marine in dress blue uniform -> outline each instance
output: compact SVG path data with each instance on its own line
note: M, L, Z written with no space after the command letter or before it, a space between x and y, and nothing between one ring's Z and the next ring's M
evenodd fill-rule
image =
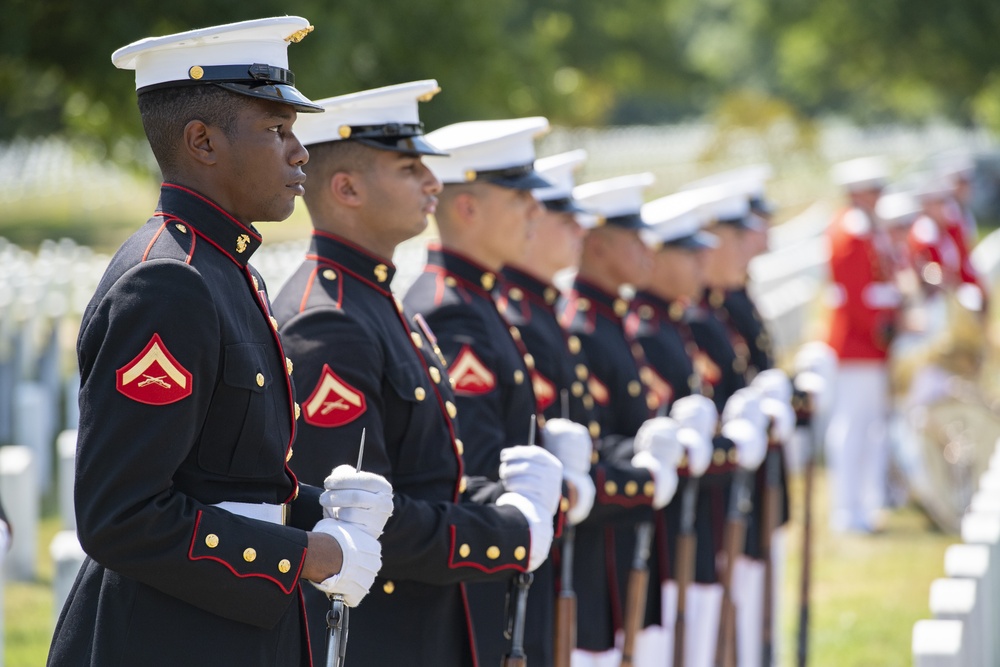
M510 325L498 310L492 294L502 279L502 264L521 256L531 223L540 210L530 191L549 184L534 171L533 139L549 129L544 117L499 121L474 121L447 126L429 134L428 141L450 154L447 158L427 158L427 163L444 185L437 216L442 242L429 247L426 267L403 299L408 314L421 315L435 334L455 389L455 401L466 446L464 456L467 473L497 480L501 449L528 442L530 417L537 409L530 376L536 361L512 335ZM499 664L509 645L503 634L506 588L504 584L482 583L468 587L481 665ZM535 572L528 605L525 648L530 664L548 665L552 663L553 575L548 561ZM485 206L495 202L499 218L491 221L476 213L462 219L458 208ZM472 219L483 225L471 233L465 223Z
M530 536L527 521L517 508L482 502L494 498L497 484L468 479L454 393L437 340L421 319L410 320L389 289L396 270L390 258L394 240L383 239L385 256L335 233L351 234L351 225L326 213L322 200L338 159L325 154L346 148L383 159L375 168L395 169L395 156L415 172L423 194L412 208L416 233L441 186L420 162L421 156L438 152L422 137L416 101L429 99L439 88L431 79L317 101L327 112L300 124L297 134L314 155L306 170L316 191L306 193L315 228L306 258L274 301L285 349L296 369L294 379L304 404L292 467L304 482L318 482L335 464L356 462L362 429L367 435L362 468L383 474L394 486L394 512L383 533L383 567L370 596L351 614L347 664L472 666L478 664L464 582L509 579L511 572L526 571ZM326 597L306 592L312 625L322 627ZM314 641L314 655L325 655L325 642ZM348 157L344 169L357 166Z
M605 266L596 264L587 244L607 244L607 252L616 254L615 265L632 267L634 281L644 280L648 269L648 254L637 233L645 227L639 214L642 203L642 191L652 183L652 175L640 174L575 187L574 198L598 217L586 240L579 273L560 308L560 319L569 334L579 339L589 363L588 389L592 398L601 436L598 441L597 496L594 512L577 530L578 546L574 580L584 582L578 591L578 641L580 649L594 653L606 652L615 646L615 633L622 628L627 576L633 558L636 524L653 520L652 503L656 481L647 470L632 466L633 436L656 411L655 398L640 377L645 364L641 348L625 337L624 322L629 303L616 293L622 277L608 275ZM660 593L658 588L647 600L644 625L660 625ZM651 579L658 582L664 534L658 530L649 564Z
M79 540L88 554L57 623L48 660L49 665L215 665L221 661L249 665L309 665L308 640L299 580L322 551L309 532L322 516L318 489L300 485L286 465L294 436L297 407L263 279L248 263L262 239L253 226L191 186L165 181L154 216L122 245L111 261L83 317L78 342L81 382L75 502ZM119 50L112 59L119 67L136 69L141 109L159 89L158 101L169 104L178 88L222 81L199 93L247 111L254 124L266 113L284 117L280 145L261 155L258 187L275 199L270 208L240 200L229 203L243 214L279 219L290 214L297 188L285 186L285 176L300 183L306 152L288 131L295 112L319 110L293 88L284 48L312 29L304 19L284 16L145 40ZM175 166L161 139L151 139L157 159L174 174L190 175L196 168ZM211 107L198 107L195 114L211 114ZM160 128L146 125L154 138Z

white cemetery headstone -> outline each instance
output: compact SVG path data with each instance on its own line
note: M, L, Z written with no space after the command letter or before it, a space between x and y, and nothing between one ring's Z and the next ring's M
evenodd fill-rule
M970 579L976 582L980 622L980 653L983 665L993 665L996 651L994 645L994 633L985 630L993 627L993 619L997 617L998 601L991 598L989 592L994 590L992 578L996 575L990 571L990 558L989 547L984 545L956 544L948 547L945 553L944 562L945 575L949 577Z
M39 493L44 494L48 492L51 482L50 478L52 465L51 438L53 418L52 407L47 389L39 382L21 382L15 387L14 444L30 447L35 455L35 472L37 476Z
M50 545L50 553L54 563L53 600L54 621L57 620L86 556L79 541L75 531L71 530L57 532Z
M919 620L914 625L912 636L912 654L914 667L967 667L961 662L962 656L961 652L963 628L961 621L953 620Z
M975 581L970 579L942 578L933 581L930 586L929 601L930 610L936 619L944 619L957 620L963 622L963 665L984 665L981 649L982 643L981 634L989 630L982 626L981 606L977 601Z
M79 405L80 375L78 370L74 370L67 379L65 383L64 396L65 409L64 410L67 429L77 429L79 425Z
M77 430L65 430L57 437L58 469L58 504L63 527L68 530L75 530L76 526L74 503L75 464L76 458Z
M34 468L33 452L30 448L20 445L0 447L0 496L10 524L13 538L11 548L4 565L7 577L16 580L33 580L36 573L38 525L40 508L37 478Z

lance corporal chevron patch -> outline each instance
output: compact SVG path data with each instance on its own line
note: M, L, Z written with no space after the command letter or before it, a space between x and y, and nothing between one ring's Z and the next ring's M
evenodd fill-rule
M536 409L538 413L542 413L556 401L557 395L557 391L554 384L537 370L531 371L532 384L536 400Z
M457 395L474 396L488 393L496 388L496 378L493 372L488 369L468 345L462 347L448 371L450 376L455 382L454 388Z
M182 400L192 393L193 379L191 373L186 370L169 351L159 334L154 334L143 350L132 361L116 371L116 389L131 400L151 405L166 405Z
M314 426L329 428L341 426L350 423L365 413L367 406L365 396L333 372L328 364L324 364L322 372L315 388L303 405L303 415L306 422Z

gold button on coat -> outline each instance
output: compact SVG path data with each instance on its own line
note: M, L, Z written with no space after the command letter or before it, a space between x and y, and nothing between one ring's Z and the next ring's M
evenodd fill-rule
M337 272L332 269L325 269L322 274L323 278L330 280L335 280L337 277Z
M246 562L253 562L256 558L256 553L255 549L251 548L246 548L243 553L243 557Z
M490 546L486 552L487 558L494 560L498 559L500 556L500 549L496 546Z
M524 373L520 370L516 370L513 375L514 382L519 385L524 382Z
M584 392L584 388L581 382L574 382L571 387L572 392L573 396L577 397L581 397Z
M288 462L292 459L294 450L291 448L289 448L286 454L286 463Z
M618 488L616 482L612 481L607 481L604 486L605 492L608 495L616 495Z
M441 374L437 367L431 366L429 369L429 373L432 379L435 384L440 383L441 379Z
M455 439L455 448L459 455L464 454L464 443L459 439Z
M282 574L290 572L291 566L290 561L287 559L281 559L278 564L278 569Z
M588 394L583 397L583 401L584 407L588 410L593 409L594 405L593 398ZM599 431L597 434L592 434L592 437L596 437L599 435Z
M394 582L390 581L386 581L383 586L383 591L387 594L392 594L395 589Z
M630 480L625 484L624 489L625 495L631 497L635 496L638 492L638 484L635 480Z
M447 400L446 405L446 409L449 416L453 419L457 416L457 408L453 402Z
M278 323L276 319L272 316L270 316L269 319L271 325L274 330L277 331L278 329Z
M286 369L287 372L290 376L293 372L294 367L293 363L290 359L286 357L285 359Z
M577 364L575 368L576 375L579 380L585 380L589 377L589 372L586 366L582 364Z
M592 438L596 438L600 436L601 430L600 424L593 420L588 426L588 430ZM589 394L586 398L590 398Z
M508 329L512 338L516 341L521 341L521 335L519 329L513 326Z
M579 353L581 349L581 343L578 337L574 335L569 337L567 343L569 351L574 355Z
M417 332L411 332L410 336L413 343L416 348L421 349L423 345L422 340L420 336Z
M526 553L526 549L522 546L517 546L514 551L514 556L516 560L524 560Z
M175 226L178 231L183 234L187 234L187 229L185 225L178 223ZM254 288L258 290L256 278L254 278Z
M466 491L468 482L467 481L467 477L463 476L460 481L459 486L459 491L460 493L464 493Z
M422 387L416 387L414 391L414 395L417 401L423 401L426 396L426 390Z
M461 558L466 558L470 555L471 551L470 545L466 543L461 545L459 549L459 554Z
M645 497L653 497L655 490L655 483L651 480L644 483L643 490Z
M724 464L726 460L726 452L722 449L714 449L712 460L715 465L719 466Z
M260 373L259 372L256 376L256 382L259 387L263 387L265 382L264 374Z
M215 534L208 534L205 539L205 543L208 547L213 549L217 547L219 543L219 537Z
M630 396L634 397L638 397L641 392L641 385L639 381L634 380L629 382L627 386L627 390Z
M458 284L455 278L450 276L446 276L444 280L446 286L450 287L454 287Z
M529 352L524 355L524 362L529 371L530 370L534 369L535 365L534 358Z
M299 403L295 403L294 406L294 417L296 421L300 418L301 410Z

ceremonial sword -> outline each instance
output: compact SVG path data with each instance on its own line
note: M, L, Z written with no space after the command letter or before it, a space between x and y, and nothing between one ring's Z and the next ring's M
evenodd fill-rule
M331 601L331 608L327 613L326 619L329 632L326 667L344 667L346 655L346 649L348 637L349 609L342 594L334 594L329 596ZM363 427L360 441L359 454L356 466L356 472L360 472L364 453L366 431Z

